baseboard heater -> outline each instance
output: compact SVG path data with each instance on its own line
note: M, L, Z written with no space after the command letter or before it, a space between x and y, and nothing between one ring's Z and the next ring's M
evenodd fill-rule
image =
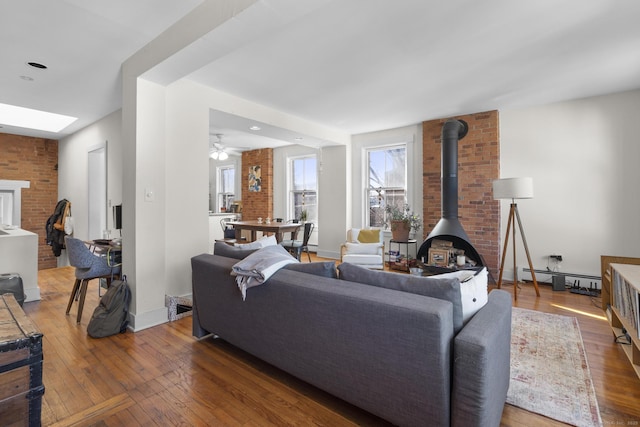
M601 276L588 275L577 273L564 272L534 269L533 272L537 274L546 274L552 276L552 286L554 291L564 291L566 288L566 278L569 277L601 281ZM571 288L571 292L590 295L592 296L597 296L597 292L593 295L594 291L592 289L588 290L578 287L575 292ZM531 269L527 268L523 268L523 272L531 272Z

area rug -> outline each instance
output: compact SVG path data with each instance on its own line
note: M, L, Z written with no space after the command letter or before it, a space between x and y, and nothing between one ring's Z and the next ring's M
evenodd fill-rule
M507 403L565 423L581 427L602 426L599 410L577 318L545 313L513 307L512 319L511 358L511 379L507 397Z

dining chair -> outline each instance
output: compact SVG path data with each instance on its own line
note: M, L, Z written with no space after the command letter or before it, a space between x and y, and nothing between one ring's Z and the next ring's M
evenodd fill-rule
M300 260L302 251L306 251L310 263L311 259L309 251L308 244L311 234L314 228L314 223L306 222L304 225L304 229L303 240L283 240L280 244L289 252L296 256L296 259Z
M66 310L66 314L68 315L74 300L78 301L77 323L81 322L82 313L89 280L100 278L106 278L108 287L113 278L119 277L120 271L120 265L111 265L108 254L105 256L100 256L93 253L82 240L74 238L69 236L65 236L65 243L70 265L75 267L75 280Z
M223 232L223 239L219 240L229 244L233 244L237 242L235 235L235 231L234 227L227 225L227 222L230 222L234 220L234 218L221 218L220 222ZM246 241L246 237L241 237L240 241Z

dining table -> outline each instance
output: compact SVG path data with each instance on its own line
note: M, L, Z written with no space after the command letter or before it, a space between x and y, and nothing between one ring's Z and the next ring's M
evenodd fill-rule
M270 221L270 222L254 220L247 220L245 221L230 221L226 222L226 226L232 226L235 231L235 237L238 242L241 239L243 230L249 230L251 233L251 241L255 241L257 232L259 231L265 234L269 233L273 233L278 243L283 241L284 234L290 232L291 234L291 240L296 240L297 234L302 224L300 223L284 222Z

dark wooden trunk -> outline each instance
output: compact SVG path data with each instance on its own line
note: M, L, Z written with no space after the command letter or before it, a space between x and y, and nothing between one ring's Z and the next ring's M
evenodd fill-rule
M0 295L0 418L2 425L17 426L41 426L41 404L44 387L42 381L43 356L42 351L42 335L25 314L15 298L13 294Z

